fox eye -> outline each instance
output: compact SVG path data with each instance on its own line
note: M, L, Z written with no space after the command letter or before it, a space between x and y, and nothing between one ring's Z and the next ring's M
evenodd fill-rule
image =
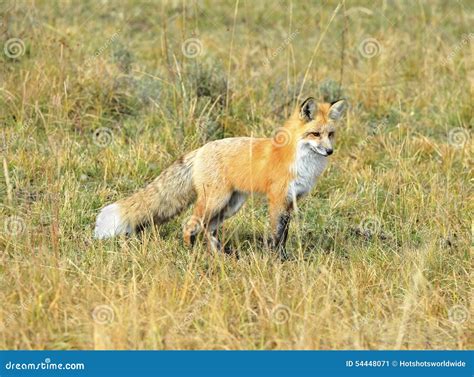
M328 136L331 138L334 136L334 132L329 132Z
M321 136L320 132L313 132L312 135L314 135L316 137L320 137Z

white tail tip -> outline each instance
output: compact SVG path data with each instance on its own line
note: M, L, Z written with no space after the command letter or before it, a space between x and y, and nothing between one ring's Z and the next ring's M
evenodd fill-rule
M102 209L97 217L94 234L95 239L103 239L113 237L118 235L127 234L131 234L131 228L123 218L120 212L119 204L112 204L107 206Z

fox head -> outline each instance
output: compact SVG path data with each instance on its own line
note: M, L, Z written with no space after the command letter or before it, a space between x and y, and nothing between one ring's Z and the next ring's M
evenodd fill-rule
M317 103L314 98L309 97L298 108L293 117L293 134L296 135L298 143L299 144L312 150L313 152L323 156L328 156L332 154L334 149L335 137L336 129L335 124L342 116L346 108L346 100L341 100L331 103Z

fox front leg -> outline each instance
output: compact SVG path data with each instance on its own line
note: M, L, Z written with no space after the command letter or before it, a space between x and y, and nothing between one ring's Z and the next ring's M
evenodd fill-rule
M183 228L183 239L186 246L190 248L193 248L195 244L197 236L203 229L203 227L202 220L197 216L192 216L186 223L184 227Z
M288 255L286 249L286 242L287 240L291 215L288 211L283 213L278 216L278 222L276 230L273 239L273 248L279 253L281 260L288 260Z
M288 255L285 247L288 234L289 227L291 216L289 208L282 209L281 207L275 206L270 205L270 217L272 228L272 240L271 244L273 249L277 252L282 260L288 259Z

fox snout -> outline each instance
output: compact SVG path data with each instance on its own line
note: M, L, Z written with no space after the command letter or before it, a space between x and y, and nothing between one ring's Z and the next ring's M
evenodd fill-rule
M325 152L323 153L329 156L330 155L333 153L333 144L331 138L327 136L322 136L318 144L319 149L320 149Z
M318 143L314 141L309 141L309 144L312 150L316 153L323 156L328 156L333 154L333 148L330 142L324 143L325 142L320 142Z
M327 156L332 155L333 153L333 149L331 148L327 148L319 146L318 145L317 151L320 155Z

